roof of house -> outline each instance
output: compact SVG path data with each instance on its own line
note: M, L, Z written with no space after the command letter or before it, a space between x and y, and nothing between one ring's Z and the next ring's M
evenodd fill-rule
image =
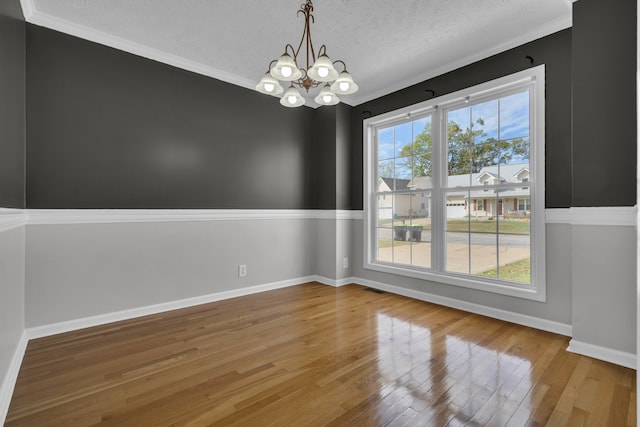
M381 177L380 179L385 183L390 190L400 191L404 190L408 190L409 183L412 181L408 179L390 178Z
M520 182L517 177L524 169L528 170L529 164L527 163L520 163L516 164L488 166L482 168L478 173L458 175L453 175L448 177L448 186L451 187L478 185L482 184L480 178L484 175L489 175L496 178L500 177L502 183L516 183Z
M496 179L500 177L502 183L517 183L522 182L517 178L524 170L528 171L529 163L516 163L518 164L499 165L483 167L478 173L457 175L448 176L447 187L465 187L482 185L481 177L488 175ZM416 177L411 180L407 179L389 178L381 178L385 183L389 189L394 190L394 181L396 191L421 189L427 189L432 188L432 181L431 177L421 176L423 177ZM520 195L529 194L528 189L511 189L507 190L502 190L501 194L511 193L515 195ZM483 190L472 192L481 197Z

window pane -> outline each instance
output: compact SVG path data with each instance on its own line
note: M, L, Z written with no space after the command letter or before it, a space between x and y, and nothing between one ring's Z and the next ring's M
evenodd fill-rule
M496 140L490 139L483 142L472 145L472 152L471 167L474 174L483 172L483 168L490 167L496 165L496 160L499 154L498 144ZM492 172L493 176L488 178L498 179L498 172L497 168L493 168ZM497 182L489 182L490 185L497 184ZM474 181L473 185L478 185Z
M417 120L413 122L414 135L413 146L413 156L412 171L414 179L413 188L431 188L432 162L432 146L431 123L431 116Z
M505 213L503 217L498 217L498 262L497 277L502 280L510 281L529 284L531 282L530 263L530 217L519 212L515 214L510 214L511 209L505 209ZM505 191L499 195L504 201L504 207L514 207L516 199L511 197L511 191ZM520 199L522 200L528 203L528 199Z
M447 112L447 136L448 186L450 187L471 185L471 111L470 107L466 107Z
M395 190L398 191L406 190L410 181L412 177L412 157L401 157L395 159L394 177L396 178L395 183Z
M516 94L500 98L500 139L505 140L515 138L528 138L530 133L529 131L530 123L529 98L529 91L524 91Z
M413 141L413 149L414 153L431 153L432 146L431 133L431 116L423 118L413 122L413 132L414 136Z
M457 192L454 191L446 193L447 206L446 207L446 270L452 272L469 274L469 224L470 218L465 215L465 203L469 198L469 192Z
M395 126L395 156L403 156L410 155L412 150L413 135L412 122L408 122Z
M431 268L431 200L430 193L424 192L417 192L412 194L412 199L413 215L408 230L408 237L411 242L411 265L426 268Z
M495 142L498 138L498 100L493 100L475 105L472 106L471 117L473 144L479 144L491 140Z
M387 128L378 130L378 146L377 150L379 159L389 159L394 157L394 135L393 128Z
M394 174L394 164L393 160L383 160L378 163L378 178L393 178ZM391 190L391 186L389 188L381 191L387 191Z
M497 273L496 269L497 263L497 227L499 215L503 213L503 201L495 196L495 194L488 195L484 194L482 199L475 200L478 206L482 205L482 210L479 215L471 218L470 223L470 273L474 275L497 278Z
M499 160L502 165L524 165L528 166L530 155L530 147L529 138L530 126L529 91L524 91L516 94L500 98L500 133L499 137L500 141L500 156ZM501 178L509 182L520 181L522 177L514 177L513 174L518 172L517 168L505 168L501 173Z

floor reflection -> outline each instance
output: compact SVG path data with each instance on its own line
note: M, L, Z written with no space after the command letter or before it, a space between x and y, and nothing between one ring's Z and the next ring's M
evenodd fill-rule
M421 323L412 322L387 313L377 313L377 350L379 375L382 385L379 394L378 416L381 420L392 406L403 405L407 410L407 417L415 416L416 425L504 425L521 410L528 409L532 387L531 374L532 362L521 356L521 349L509 338L511 334L503 332L510 328L509 324L495 322L478 336L468 336L468 325L458 325L454 318L450 324L429 325L428 321ZM477 334L478 328L472 328Z

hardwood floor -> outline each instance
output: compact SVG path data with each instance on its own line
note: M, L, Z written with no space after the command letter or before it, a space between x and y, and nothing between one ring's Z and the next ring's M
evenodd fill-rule
M89 425L138 426L187 425L298 426L503 426L553 425L636 426L635 371L564 351L569 338L387 293L380 294L356 285L335 288L313 283L125 321L30 341L8 413L7 426L85 426Z

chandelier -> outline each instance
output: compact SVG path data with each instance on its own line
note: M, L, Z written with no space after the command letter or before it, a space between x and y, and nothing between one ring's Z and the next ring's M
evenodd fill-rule
M331 61L326 52L326 46L322 45L316 54L311 38L310 24L315 22L313 14L313 5L311 0L306 0L305 4L301 5L296 15L304 14L305 24L301 39L296 50L291 44L286 44L284 54L277 60L271 61L266 72L256 87L259 92L272 95L278 95L284 92L280 102L285 107L297 107L305 104L305 100L296 87L304 88L308 93L310 89L323 85L318 95L314 99L317 104L324 105L337 105L340 101L337 95L346 95L355 93L358 89L342 60ZM306 65L303 69L297 66L303 44L306 48ZM280 81L289 83L289 88L285 91ZM334 65L342 65L342 70L339 74Z

